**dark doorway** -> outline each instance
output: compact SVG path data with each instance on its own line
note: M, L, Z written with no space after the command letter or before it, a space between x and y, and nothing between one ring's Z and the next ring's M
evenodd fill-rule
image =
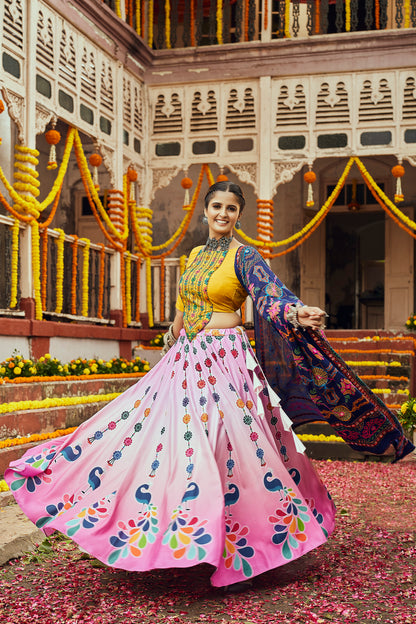
M375 329L384 327L384 271L385 249L385 223L384 212L346 212L329 214L326 220L326 308L329 314L328 327L335 329Z

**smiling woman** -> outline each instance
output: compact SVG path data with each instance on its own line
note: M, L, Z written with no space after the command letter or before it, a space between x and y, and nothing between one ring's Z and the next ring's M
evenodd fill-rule
M380 454L393 444L398 460L413 449L395 418L331 349L319 331L325 315L322 309L306 306L273 274L256 249L238 243L232 234L245 203L239 187L224 181L211 186L206 197L204 213L210 230L206 245L193 249L181 279L176 319L168 334L168 351L143 379L115 399L68 436L44 442L10 465L4 476L20 505L35 524L47 533L58 530L73 538L81 547L108 565L133 571L190 566L205 562L215 567L211 582L238 592L256 575L294 560L324 543L333 530L335 510L331 499L305 453L304 446L291 429L292 421L326 420L354 448ZM237 312L248 295L255 303L256 349L254 353Z

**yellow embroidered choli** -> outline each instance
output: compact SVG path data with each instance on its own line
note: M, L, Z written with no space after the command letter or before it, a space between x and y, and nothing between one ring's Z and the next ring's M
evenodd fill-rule
M248 295L246 291L239 281L235 273L234 264L237 248L232 248L223 256L217 251L212 252L206 251L199 253L204 247L200 246L193 249L190 254L186 269L181 279L179 290L180 293L176 303L177 309L184 312L184 326L188 337L193 338L209 321L213 312L234 312L238 310Z

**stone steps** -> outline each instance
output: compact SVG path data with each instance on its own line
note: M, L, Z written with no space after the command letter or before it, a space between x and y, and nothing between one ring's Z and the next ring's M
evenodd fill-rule
M105 406L109 401L95 401L73 405L35 409L26 409L18 410L12 409L8 412L0 414L0 442L10 438L25 437L34 434L50 433L60 429L65 429L79 425ZM114 378L72 381L37 382L33 383L5 384L0 385L0 403L10 403L18 401L38 401L49 398L86 397L93 395L105 395L126 390L138 381L138 377L126 378ZM16 445L0 449L0 475L3 475L6 468L10 462L22 456L26 450L40 442L35 442L27 444Z

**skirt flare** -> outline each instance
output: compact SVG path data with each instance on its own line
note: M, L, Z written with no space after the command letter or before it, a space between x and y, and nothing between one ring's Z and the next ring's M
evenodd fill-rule
M244 580L293 560L324 543L334 527L335 508L327 491L304 452L304 447L292 431L290 420L279 406L279 399L266 382L243 328L204 330L190 342L183 331L175 345L147 375L84 423L73 434L40 444L9 465L5 478L18 503L29 518L47 534L57 530L69 536L91 555L108 565L132 571L191 566L204 562L216 567L211 579L213 586L221 586Z

